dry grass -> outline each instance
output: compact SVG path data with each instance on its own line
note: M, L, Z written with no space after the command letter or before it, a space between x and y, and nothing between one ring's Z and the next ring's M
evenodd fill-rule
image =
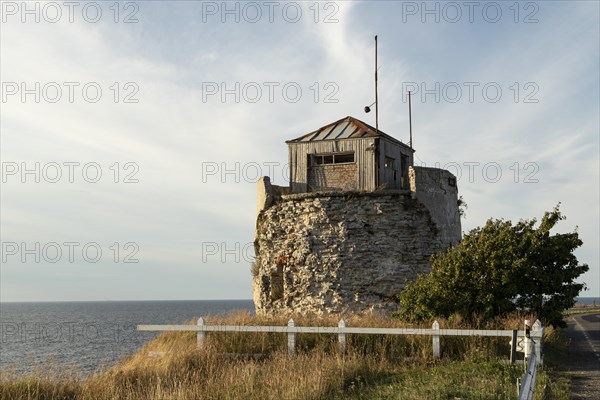
M337 335L297 334L297 356L288 358L286 344L287 338L285 334L257 333L207 333L206 349L202 351L196 350L196 338L193 332L161 334L132 356L113 367L82 379L72 372L45 371L18 377L5 372L0 375L0 399L256 399L395 398L432 399L432 383L442 398L454 398L462 389L465 394L462 398L510 398L514 393L514 374L520 372L518 367L498 366L497 358L508 358L508 343L506 338L442 338L442 360L433 360L430 337L398 336L349 335L347 351L343 354L337 352ZM244 311L224 317L207 317L208 324L247 325L286 325L289 315L273 318L252 316ZM351 316L346 319L347 326L380 327L416 327L391 318L376 316ZM525 316L515 316L468 328L508 329L520 328ZM337 326L339 317L299 317L294 317L297 326ZM457 317L439 322L442 328L467 328ZM395 388L403 388L404 395L397 394Z

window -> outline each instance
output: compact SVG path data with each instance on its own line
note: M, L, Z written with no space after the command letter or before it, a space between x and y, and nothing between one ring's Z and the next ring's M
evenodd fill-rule
M388 168L393 169L394 167L394 163L395 159L389 157L385 157L385 168Z
M348 154L341 154L335 155L334 163L353 163L354 161L354 153L350 153Z
M350 163L354 163L354 152L350 153L342 153L326 154L322 154L312 155L310 158L310 166L319 165L337 164Z
M404 189L410 189L409 179L408 172L410 159L408 155L402 154L401 157L401 188Z

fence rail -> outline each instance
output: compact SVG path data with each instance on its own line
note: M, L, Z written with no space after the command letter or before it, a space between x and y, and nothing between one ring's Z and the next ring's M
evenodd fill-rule
M533 400L535 386L537 374L537 367L542 364L543 359L542 354L542 343L544 328L538 320L533 324L533 332L539 333L535 337L532 335L528 336L527 333L524 340L524 344L526 368L522 381L518 380L518 400Z
M535 385L537 374L538 357L534 349L531 354L529 359L526 365L526 370L523 379L518 381L518 400L532 400L533 398Z
M511 362L514 362L517 344L515 338L525 336L526 332L522 330L485 330L463 329L440 329L438 321L433 322L431 329L423 328L387 328L365 327L347 327L344 320L340 320L337 327L296 326L294 320L290 319L287 326L257 326L235 325L206 325L203 318L199 318L196 325L138 325L137 330L142 331L197 331L197 344L200 349L204 348L206 332L237 332L288 333L288 353L291 355L295 353L295 342L296 334L310 333L315 334L337 334L340 350L345 350L346 334L406 335L413 335L432 336L433 357L440 357L440 336L467 336L500 337L512 338L511 343ZM537 320L530 337L540 346L538 354L541 354L541 338L544 332Z

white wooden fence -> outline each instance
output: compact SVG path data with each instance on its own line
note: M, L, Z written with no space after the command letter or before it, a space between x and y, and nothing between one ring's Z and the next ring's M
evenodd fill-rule
M206 332L255 332L286 333L288 337L288 353L292 356L295 352L296 334L300 333L325 334L337 334L339 351L344 351L346 346L346 334L355 334L398 335L413 335L432 336L433 357L440 357L440 336L470 336L503 337L511 338L511 362L516 361L517 339L525 336L525 331L509 330L484 330L462 329L440 329L438 321L434 321L431 329L419 328L382 328L360 327L348 327L344 320L340 320L337 327L296 326L295 322L291 318L286 326L256 326L234 325L206 325L203 318L199 318L196 325L138 325L137 330L142 331L197 331L197 348L204 349ZM536 365L541 363L543 327L540 322L536 321L530 335L535 347L535 352L538 356L536 360Z
M197 348L204 349L206 332L255 332L286 333L288 337L288 352L290 356L295 354L296 334L300 333L325 334L338 334L338 347L341 352L345 351L347 334L407 335L428 335L432 337L432 345L434 357L440 358L440 336L470 336L503 337L511 338L510 343L511 347L510 358L511 363L515 363L517 350L525 352L526 369L524 377L517 382L518 388L518 400L532 400L533 396L538 365L542 364L542 344L544 328L538 319L533 325L529 337L526 337L526 330L483 330L461 329L440 329L438 321L434 321L431 329L417 328L381 328L359 327L347 327L344 320L340 320L337 327L326 327L296 326L292 318L285 326L206 325L203 318L199 318L196 325L138 325L137 329L141 331L197 331Z

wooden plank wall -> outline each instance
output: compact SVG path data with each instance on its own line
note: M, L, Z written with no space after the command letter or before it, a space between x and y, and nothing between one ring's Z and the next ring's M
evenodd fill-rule
M413 165L413 155L411 151L395 143L382 138L379 140L379 152L381 156L379 158L379 180L382 184L386 182L385 175L385 157L389 157L394 159L394 168L396 171L397 177L396 186L392 188L388 187L386 189L401 189L401 181L400 177L402 176L401 165L401 155L403 154L409 157L409 165Z
M358 190L372 191L376 189L375 184L375 155L373 150L368 150L369 146L374 146L374 138L368 138L364 139L328 140L322 141L308 142L288 143L290 168L290 184L292 193L300 193L307 192L308 174L307 175L308 167L308 154L315 154L332 153L354 151L358 170Z

